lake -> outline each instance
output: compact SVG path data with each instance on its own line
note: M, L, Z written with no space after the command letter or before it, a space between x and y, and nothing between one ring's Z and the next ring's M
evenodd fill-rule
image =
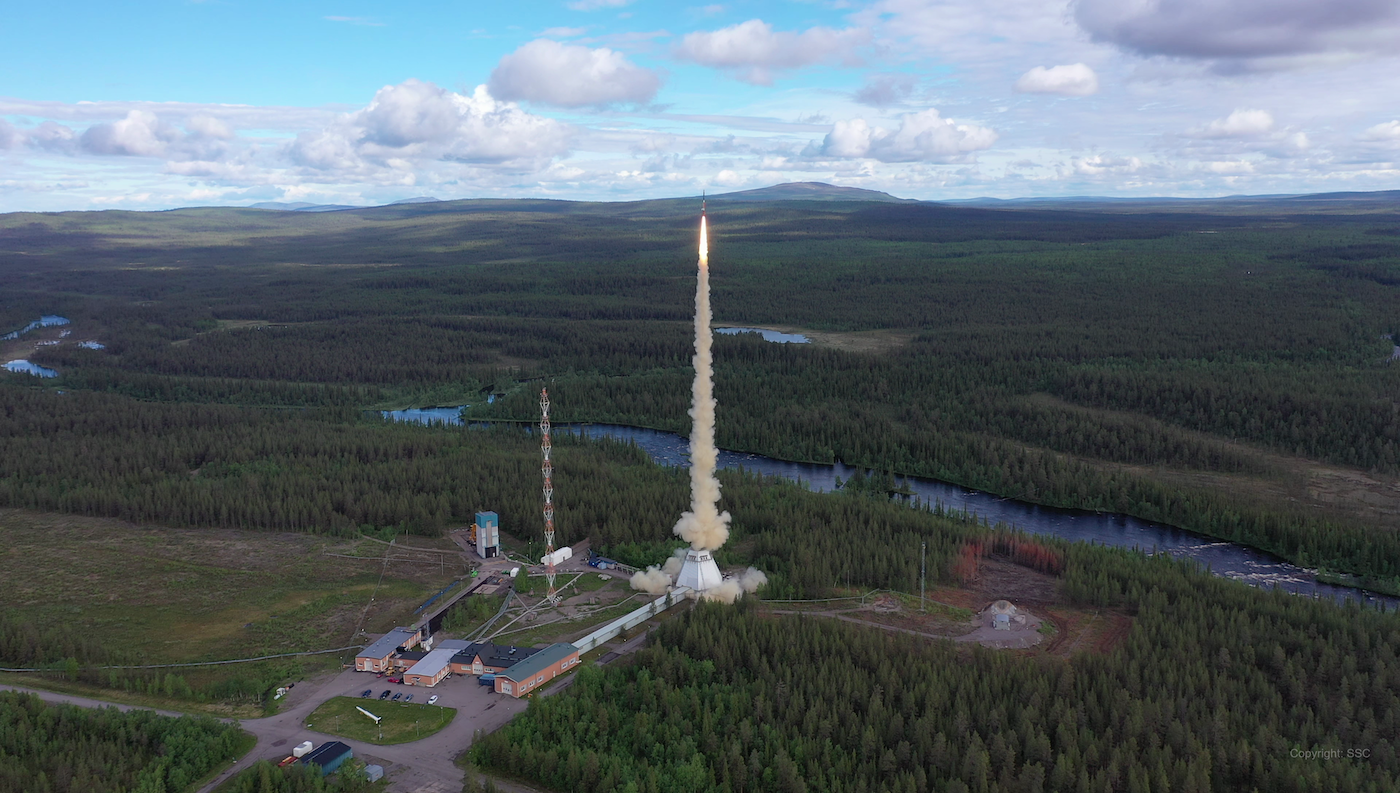
M806 336L799 334L791 334L765 329L741 327L722 327L713 329L716 334L735 335L742 333L751 333L758 334L766 341L774 343L789 343L806 344L811 342Z
M41 327L59 326L69 324L69 320L63 317L55 315L42 315L40 319L30 323L22 329L0 336L0 341L13 340L31 331Z
M8 371L18 373L25 373L45 378L50 378L57 377L59 373L57 371L40 366L23 359L19 359L10 361L4 364L3 368Z

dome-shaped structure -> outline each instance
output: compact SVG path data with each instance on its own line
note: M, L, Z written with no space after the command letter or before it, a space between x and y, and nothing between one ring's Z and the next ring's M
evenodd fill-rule
M995 615L996 614L1015 615L1017 611L1016 607L1007 600L1002 599L994 602L987 608L987 613Z

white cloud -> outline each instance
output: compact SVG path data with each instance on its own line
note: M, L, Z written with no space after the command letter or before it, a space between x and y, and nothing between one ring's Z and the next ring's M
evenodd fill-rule
M1142 161L1136 157L1117 157L1096 154L1088 157L1074 158L1072 162L1072 168L1075 175L1094 176L1112 174L1135 173L1143 167Z
M676 57L731 72L740 80L759 85L772 85L775 72L823 63L859 64L857 50L871 41L870 33L862 28L835 29L823 27L814 27L800 33L773 30L772 26L758 18L714 31L688 33L674 50Z
M226 140L233 138L235 133L228 123L218 118L205 114L197 114L190 117L184 125L187 132L194 136L211 139Z
M491 75L488 85L491 95L508 100L527 100L571 108L649 102L654 98L662 80L656 73L629 62L622 53L606 48L591 49L583 46L562 44L548 39L537 39L503 57Z
M1083 29L1099 40L1139 54L1201 59L1242 59L1275 58L1320 53L1371 53L1392 51L1400 31L1400 4L1390 0L1145 0L1073 0L1074 17Z
M1099 86L1098 77L1090 67L1082 63L1066 65L1058 65L1048 68L1038 66L1033 68L1020 77L1015 84L1015 90L1024 93L1048 93L1069 96L1085 96L1097 93Z
M71 153L76 149L77 141L77 135L71 128L50 120L46 120L27 132L26 138L29 146L44 150L66 153Z
M1234 161L1215 161L1204 163L1204 167L1212 173L1230 176L1236 175L1253 173L1255 169L1253 164L1247 161L1241 160Z
M367 107L322 130L300 133L288 152L302 166L325 171L384 169L405 170L424 160L445 160L468 163L502 163L526 160L547 160L566 152L572 131L566 124L525 112L512 103L498 101L481 85L469 96L448 91L430 83L412 79L380 89Z
M1400 143L1400 119L1374 125L1361 134L1360 139L1366 141L1393 142Z
M872 125L860 118L837 122L824 140L820 152L825 155L848 159L870 158L889 163L922 161L937 162L963 161L972 152L989 148L997 139L997 133L988 128L971 125L958 125L951 120L942 118L937 110L930 109L901 116L899 129L891 130Z
M24 137L17 129L3 119L0 119L0 150L9 149L19 145L23 141Z
M173 127L163 122L152 112L141 110L131 110L124 119L112 123L98 124L91 127L81 136L81 144L84 150L97 154L141 156L154 157L164 155L171 144L179 139L179 132Z
M1262 136L1274 128L1274 120L1271 114L1266 111L1254 109L1236 109L1227 117L1214 120L1202 127L1193 130L1189 133L1195 137L1208 138L1245 138Z

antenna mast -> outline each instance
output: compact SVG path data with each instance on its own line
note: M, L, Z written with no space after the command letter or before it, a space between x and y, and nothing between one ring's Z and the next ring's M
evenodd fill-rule
M541 419L539 426L541 433L543 488L543 514L545 522L546 568L547 589L546 602L552 604L557 603L560 599L555 587L556 572L554 555L555 549L554 509L552 501L553 490L552 477L553 469L551 457L552 447L550 434L549 401L546 388L542 388L540 397Z

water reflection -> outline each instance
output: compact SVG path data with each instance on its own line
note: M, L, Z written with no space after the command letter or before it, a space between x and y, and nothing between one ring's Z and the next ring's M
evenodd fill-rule
M11 340L16 339L32 330L42 327L59 326L69 324L69 320L63 317L55 315L42 315L40 319L30 323L22 329L0 336L0 341Z
M1297 594L1340 601L1357 600L1371 606L1400 610L1400 598L1318 581L1314 572L1253 548L1121 514L1059 509L1027 503L930 479L903 476L896 481L912 494L904 499L973 515L993 524L1005 524L1033 534L1047 534L1069 540L1139 550L1195 560L1217 575L1265 588L1277 588ZM836 489L836 479L848 480L860 470L840 463L832 465L787 462L759 455L720 450L718 463L721 468L747 470L799 482L813 491L826 492ZM656 464L689 467L689 440L673 433L619 425L555 425L555 431L636 443ZM414 411L383 411L387 418L425 423L463 424L458 408L433 408ZM471 427L486 427L488 423L472 422Z
M27 360L21 359L17 359L8 362L4 364L3 368L8 371L16 373L25 373L45 378L50 378L57 377L59 373L54 370L34 364Z
M742 333L757 333L766 341L774 343L792 343L805 344L811 342L805 335L784 333L765 329L742 327L717 327L714 332L727 335L736 335Z

